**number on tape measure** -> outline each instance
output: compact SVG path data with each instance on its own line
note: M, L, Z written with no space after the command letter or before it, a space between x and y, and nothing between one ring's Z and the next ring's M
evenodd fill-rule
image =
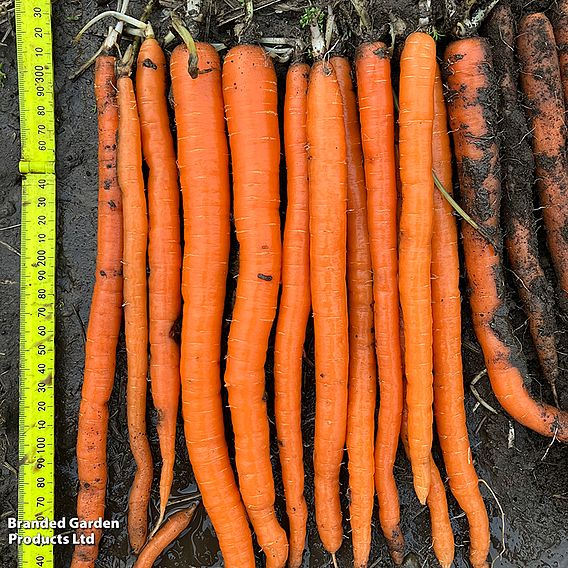
M21 279L20 330L20 397L19 436L20 461L18 481L18 518L23 521L54 520L54 460L55 454L54 409L55 316L56 209L55 194L55 149L51 9L51 0L17 0L15 8L22 152L20 170L22 174ZM19 529L19 568L54 568L53 548L50 542L54 530L47 528Z
M37 171L37 165L42 163L49 169L41 171L53 171L53 164L55 160L53 78L52 43L50 2L46 0L25 1L21 0L16 3L16 29L17 35L19 91L21 115L22 173Z
M42 174L26 174L23 179L22 186L21 306L21 325L20 430L19 519L27 521L31 520L54 519L54 361L55 259L55 189L54 176ZM19 548L20 566L25 568L37 566L38 553L43 567L53 567L53 551L50 545L21 544ZM20 536L37 536L50 537L54 532L49 529L20 530Z

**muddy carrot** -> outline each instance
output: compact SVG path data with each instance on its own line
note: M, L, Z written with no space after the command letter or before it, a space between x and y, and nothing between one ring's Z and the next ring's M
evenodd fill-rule
M529 133L517 90L517 66L511 46L516 36L514 18L510 4L499 4L492 12L487 24L487 32L491 42L494 56L496 74L499 82L501 101L499 108L501 129L500 145L502 152L503 207L504 240L512 270L516 276L517 289L528 318L530 332L544 376L551 385L555 401L558 406L555 383L559 372L555 336L555 306L553 290L540 263L536 231L536 222L533 210L532 187L534 180L534 161L529 140Z
M122 198L117 177L117 154L118 110L116 95L115 56L102 55L96 58L94 84L98 118L98 172L99 176L97 248L96 275L87 332L84 376L77 434L77 459L79 486L77 513L79 520L94 521L104 516L107 475L106 446L109 415L108 404L114 381L118 336L122 319ZM94 533L95 545L76 545L71 565L74 568L93 568L97 557L101 529L84 529L78 535Z
M152 568L156 560L163 552L189 525L194 516L197 505L194 504L189 507L176 513L169 517L161 529L149 540L147 544L141 552L134 564L133 568Z
M428 34L417 32L407 38L401 57L399 130L400 170L402 186L402 204L400 221L399 268L400 301L405 325L405 366L408 383L409 447L415 490L420 502L425 504L429 489L433 413L432 408L432 322L430 272L434 185L432 175L432 145L433 91L435 71L435 42Z
M277 306L281 267L281 242L279 212L279 169L280 147L278 124L276 75L271 59L261 47L242 45L230 50L225 58L222 77L233 170L234 214L239 250L239 273L235 303L229 335L225 380L229 393L229 402L235 438L236 461L242 498L261 547L266 555L268 568L285 566L288 553L287 538L276 517L274 507L275 494L270 455L264 367L269 337Z
M307 92L310 67L303 63L292 63L287 74L284 107L284 141L287 175L287 205L282 256L282 291L277 324L274 354L275 414L286 506L290 526L288 567L295 568L301 567L306 537L307 508L304 493L303 445L301 423L302 387L302 359L306 330L311 304L309 276L309 241L307 119Z
M136 80L137 101L139 109L143 154L149 169L148 184L148 205L149 227L148 260L150 273L148 280L149 309L150 371L152 397L158 416L157 426L162 462L160 481L160 515L156 527L161 524L171 489L175 456L175 437L180 385L179 362L179 346L172 332L181 311L180 269L181 261L178 171L169 121L166 93L166 64L164 54L158 42L153 38L147 38L141 45L138 57Z
M371 543L371 526L374 498L374 423L377 375L377 366L374 345L373 286L367 215L367 200L361 143L361 135L356 96L351 79L351 67L347 58L334 56L330 61L336 73L343 101L343 112L346 137L347 175L347 278L349 333L349 358L347 438L350 498L349 509L355 567L367 567Z
M568 311L568 217L568 172L565 152L566 138L565 111L559 65L552 26L545 15L536 13L526 16L520 22L517 37L517 51L521 66L521 85L527 99L529 124L532 132L532 144L536 167L537 185L547 238L547 243L558 280L561 307Z
M400 509L398 492L393 472L399 438L402 408L402 365L399 323L398 266L397 239L397 196L394 139L394 114L388 49L382 42L361 44L356 57L356 64L363 153L367 191L367 210L373 277L375 343L379 374L380 400L375 448L375 482L379 504L379 520L395 565L399 565L403 562L404 543L400 525Z
M568 103L568 0L558 0L556 7L552 15L552 21L558 53L559 62L562 81L565 107Z
M170 66L178 144L178 158L183 200L185 246L182 277L182 290L184 301L181 354L182 402L186 442L193 471L200 490L205 508L214 526L226 568L253 568L255 564L250 528L229 458L224 425L220 369L222 325L230 242L230 197L228 155L221 81L221 64L217 52L208 44L196 43L200 74L193 80L188 73L188 49L181 45L172 52Z
M493 390L502 407L517 421L543 435L568 441L568 414L532 398L525 387L526 363L516 344L510 322L501 259L502 237L500 231L500 211L501 193L498 149L495 129L498 122L493 94L496 85L489 45L485 39L473 37L450 43L445 52L449 92L448 108L464 208L491 237L492 243L465 222L462 226L465 262L470 292L470 302L474 329L481 346Z
M320 537L326 550L334 555L341 545L343 534L339 489L339 472L343 457L346 435L348 387L348 328L346 278L346 229L347 187L346 142L341 93L335 71L329 63L319 60L312 67L308 92L308 118L307 127L309 156L310 268L311 289L314 320L316 383L316 405L314 451L314 473L316 521Z
M438 190L434 192L434 219L432 245L432 290L434 385L434 408L437 430L452 493L467 516L470 528L470 561L474 568L486 568L489 549L489 523L486 509L479 489L477 476L472 460L465 415L461 346L461 299L459 286L460 272L458 245L457 223L451 206ZM452 187L452 158L441 75L437 66L434 91L433 170L445 189L451 193ZM437 491L432 484L431 491Z

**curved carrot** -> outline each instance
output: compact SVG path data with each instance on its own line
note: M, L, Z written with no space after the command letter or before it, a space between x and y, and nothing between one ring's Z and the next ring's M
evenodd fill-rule
M483 499L479 490L477 475L472 460L465 415L461 346L461 299L459 287L460 267L458 249L457 223L451 206L438 190L434 192L434 220L432 244L432 289L434 380L434 407L437 430L451 489L461 508L465 511L470 525L471 563L474 568L486 568L490 542L489 521ZM434 124L432 148L433 154L433 169L437 177L449 193L452 188L452 159L442 81L439 68L437 66L434 90Z
M188 527L192 520L197 507L196 503L191 506L174 514L168 518L164 525L149 541L141 552L134 565L133 568L151 568L158 557L163 553L164 549L168 546Z
M130 445L137 467L129 498L128 519L128 531L130 543L136 554L146 543L148 524L148 508L153 475L152 458L146 432L146 398L148 363L147 347L148 341L146 261L148 225L142 166L142 152L139 116L131 78L125 74L117 79L119 120L118 137L118 178L122 194L124 226L123 255L125 333L127 356L128 377L127 384L127 416Z
M153 38L147 38L142 44L139 51L136 77L137 102L139 107L143 154L149 168L148 185L149 240L148 249L149 276L148 280L149 310L150 370L152 396L158 416L157 425L162 463L160 482L160 515L156 526L161 525L172 486L175 457L175 438L180 386L179 355L179 345L171 334L181 311L180 271L181 262L178 170L169 121L166 93L166 61L159 43Z
M401 565L404 554L404 543L400 525L400 509L398 493L393 471L399 439L402 408L402 363L400 339L399 318L397 231L397 196L394 139L394 114L389 54L386 45L380 42L362 44L357 51L356 64L363 153L367 188L367 212L373 275L374 311L376 352L379 374L380 400L375 448L375 481L379 504L379 520L395 565Z
M106 447L109 415L108 404L114 381L118 336L122 319L122 198L117 177L117 154L118 110L116 98L115 69L116 57L102 54L96 59L95 66L94 86L98 117L98 172L99 176L97 250L95 283L91 305L85 352L85 366L77 436L77 459L79 486L77 513L79 520L94 521L104 516L107 474ZM102 531L98 529L80 529L77 535L95 534L95 545L76 545L71 565L74 568L93 568L97 555Z
M346 278L346 210L347 188L346 145L342 98L335 71L329 63L317 61L312 67L308 92L308 118L307 127L309 155L310 271L314 324L316 379L316 404L314 450L314 476L316 521L320 537L326 550L333 554L340 548L343 536L342 519L339 495L339 474L344 451L346 435L348 387L348 328Z
M517 51L521 66L521 86L528 100L528 113L532 136L532 144L536 167L537 185L547 238L547 243L558 280L561 294L560 302L563 308L568 309L568 170L565 152L566 138L565 112L559 66L552 26L545 15L537 13L525 16L519 24L517 39Z
M434 40L428 34L417 32L408 36L401 56L399 133L400 171L402 186L402 205L400 221L399 268L400 300L405 328L405 366L408 383L409 447L415 490L420 502L425 505L430 483L430 455L432 442L433 402L432 380L432 327L430 267L433 212L432 145L433 93L436 59Z
M494 100L490 95L496 88L489 45L483 38L475 37L453 42L447 48L445 54L448 70L447 80L450 91L448 107L464 208L491 237L496 248L468 224L464 223L462 229L466 268L470 291L470 302L474 328L482 349L491 385L500 404L515 420L545 436L556 436L559 440L568 441L568 414L532 398L525 387L523 378L526 372L526 361L516 346L510 322L500 255L502 239L500 232L500 209L501 191L499 178L498 153L495 131L497 120Z
M430 468L430 488L426 503L429 509L432 534L432 546L436 557L442 568L449 568L452 566L455 552L455 545L453 531L451 525L445 488L439 471L431 455L429 462ZM408 409L405 404L402 416L401 437L406 454L409 455L408 431Z
M306 128L307 114L307 92L310 67L303 63L292 63L287 74L284 107L284 139L287 174L287 207L282 258L282 292L277 323L274 356L275 414L286 506L290 527L290 549L288 561L289 568L301 567L306 537L307 508L304 493L303 445L301 423L302 383L302 359L306 328L311 306L309 275L308 161Z
M346 140L347 170L348 177L347 190L347 276L349 335L349 360L347 436L350 500L349 506L355 567L367 567L371 543L371 527L374 499L374 423L377 380L377 366L374 345L373 286L367 212L367 199L361 142L361 135L356 96L351 79L351 67L347 58L334 56L330 61L336 73L342 97Z
M511 267L516 277L517 289L528 318L529 328L542 371L550 385L557 405L556 380L559 373L555 334L556 330L554 293L540 263L532 192L534 160L530 146L528 129L520 103L517 88L516 62L512 48L516 34L514 16L510 4L504 3L495 7L492 11L486 27L491 44L501 93L499 112L500 121L503 125L500 148L502 153L501 161L503 188L502 220L504 224L504 238ZM524 170L519 173L519 159L524 165Z
M210 44L196 43L200 74L193 80L188 73L188 49L182 45L173 50L170 63L175 114L178 138L178 158L183 200L185 250L183 264L182 290L184 302L181 355L182 403L186 442L193 471L201 493L204 505L216 531L226 568L253 568L255 564L250 528L229 458L224 426L220 376L221 336L230 242L230 196L228 156L221 81L221 66L218 54Z
M552 22L554 29L555 38L558 51L558 56L563 87L564 101L565 105L568 105L568 0L559 0L556 4L556 8L553 12L553 17Z
M281 267L281 243L279 209L279 169L280 147L277 110L277 90L274 66L268 54L259 46L241 45L230 50L225 59L222 78L233 168L234 213L240 258L236 298L228 343L227 366L225 375L235 439L236 461L242 498L260 544L267 557L268 568L285 566L288 552L287 538L276 517L274 508L275 492L270 457L268 421L266 408L264 367L269 337L277 306Z

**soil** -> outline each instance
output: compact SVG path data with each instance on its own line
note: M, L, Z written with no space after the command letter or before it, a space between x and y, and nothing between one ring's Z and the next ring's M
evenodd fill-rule
M99 25L76 47L71 41L81 25L101 9L101 1L57 1L53 3L56 84L58 215L56 422L57 426L56 517L73 517L77 491L75 444L84 352L84 338L94 277L97 192L97 131L91 72L72 82L67 77L94 51L101 40L105 25ZM473 455L490 515L492 540L491 559L500 568L568 567L568 449L513 423L499 407L485 378L476 385L484 400L498 410L495 415L479 405L468 387L465 400ZM0 83L0 138L4 157L0 162L0 438L0 557L2 566L16 567L16 548L7 544L5 519L17 511L18 310L20 183L17 167L19 151L17 81L13 32L0 47L0 60L5 78ZM108 518L120 521L122 529L105 532L97 568L128 568L134 563L125 535L127 496L133 477L133 465L126 434L125 395L125 347L120 339L116 383L110 404ZM401 452L395 469L402 503L402 524L408 551L415 553L408 566L438 566L432 554L428 512L414 498L409 464ZM216 538L205 512L201 508L190 528L166 551L158 566L222 567ZM306 37L297 23L308 1L290 0L257 10L249 35ZM512 274L507 270L507 289L510 294L516 341L528 359L532 394L551 402L551 391L541 378ZM375 35L387 40L389 14L403 34L416 29L420 12L411 0L374 0L371 13ZM314 410L313 363L313 335L310 329L306 345L304 423L308 507L313 513L312 468L311 462ZM232 28L234 21L220 25L241 9L238 0L204 0L206 39L231 45L238 40ZM170 511L198 496L180 430L178 434L178 459ZM350 3L343 0L335 4L341 48L350 56L363 35ZM464 345L465 379L468 385L484 366L464 301ZM467 567L468 533L465 518L450 495L450 509L456 537L456 568ZM448 41L450 28L462 16L464 2L456 2L458 9L452 16L445 8L453 2L431 1L440 45ZM568 408L568 339L564 333L566 321L558 319L558 338L561 373L557 383L562 405ZM329 556L323 551L311 513L304 567L329 566ZM375 520L370 567L391 567L383 537ZM338 555L339 566L351 566L350 528L345 514L345 542ZM530 2L514 6L517 19L524 10L550 9L551 2ZM56 568L69 567L71 547L56 548ZM555 284L540 227L541 259L551 283ZM272 455L278 495L282 495L276 441L272 444ZM159 466L154 412L150 400L153 456ZM227 304L229 314L238 264L234 255ZM152 16L160 35L164 33L163 7ZM269 401L272 387L271 352L266 366ZM158 497L155 482L151 515L156 519ZM278 516L285 522L284 506L281 497L277 503ZM131 13L140 14L142 2L133 0ZM344 470L342 493L347 506L347 478ZM287 67L276 64L281 84ZM259 552L258 566L265 565ZM438 447L434 456L441 463Z

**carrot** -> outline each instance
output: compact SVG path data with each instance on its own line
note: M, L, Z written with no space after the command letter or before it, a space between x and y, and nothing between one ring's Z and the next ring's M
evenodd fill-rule
M555 10L553 12L553 17L552 21L558 53L565 105L568 105L568 0L558 0Z
M186 442L193 470L206 509L215 529L226 568L253 568L255 564L251 535L245 511L230 462L224 427L220 372L221 336L230 242L230 196L228 156L221 81L221 65L217 52L208 44L196 43L200 74L193 80L188 73L188 49L182 45L173 50L170 66L178 142L178 158L183 199L185 248L183 263L182 290L184 301L181 354L182 402Z
M307 125L309 157L310 265L310 276L314 323L316 379L316 404L314 450L314 476L316 521L319 534L326 550L333 555L341 547L343 532L339 493L339 473L344 451L347 424L348 372L348 327L346 281L346 213L347 187L346 140L341 93L335 71L329 63L319 60L312 67L308 92L308 118Z
M128 521L128 531L130 543L135 553L139 552L146 542L148 523L148 508L153 475L151 454L146 432L146 390L148 366L147 346L148 340L146 261L148 226L142 166L142 155L140 125L133 85L126 64L120 63L125 70L120 72L117 82L119 119L118 136L118 178L122 194L124 223L123 252L125 334L128 372L127 389L127 416L130 445L137 467L129 498Z
M432 399L432 327L430 267L433 212L432 145L433 93L435 69L435 41L428 35L417 31L407 38L401 57L399 130L400 170L402 186L402 205L400 221L399 276L400 301L405 325L406 356L405 363L408 382L409 445L415 492L423 505L428 495L430 480L430 455L432 443Z
M517 67L511 47L516 37L514 19L510 4L499 4L492 12L487 24L487 30L495 57L495 67L501 94L500 121L503 125L500 146L502 150L503 206L502 218L505 226L504 240L512 270L516 275L517 289L528 318L530 332L544 376L551 386L557 407L556 380L559 373L555 336L554 294L540 263L533 208L532 192L534 161L528 137L528 130L523 112L519 103L517 88Z
M300 568L305 547L307 514L307 509L304 492L303 446L301 424L302 380L302 359L306 328L311 306L309 275L308 159L306 126L307 114L307 92L310 67L303 63L292 63L287 74L284 107L284 139L287 173L287 207L282 258L282 292L276 331L274 354L275 414L286 506L290 527L290 549L288 561L289 568Z
M536 165L537 185L547 236L547 243L558 280L560 291L560 302L563 309L568 309L568 173L565 153L566 131L561 79L552 26L544 14L532 14L523 18L519 25L517 40L517 51L521 65L521 85L528 102L528 114L532 135L532 145Z
M230 50L225 59L222 78L233 168L234 213L240 258L236 298L228 342L227 366L225 375L235 439L236 461L242 498L261 547L266 554L268 568L285 566L288 552L287 538L276 517L274 508L275 492L270 459L269 434L266 404L264 366L270 332L276 311L281 269L281 242L279 212L279 158L280 146L278 126L276 74L271 59L261 47L242 44Z
M357 51L356 64L363 153L367 191L367 210L373 278L375 344L379 375L380 400L375 448L375 481L379 504L379 520L394 563L400 566L404 556L404 543L400 525L400 508L397 488L393 473L400 431L402 407L402 365L399 323L398 267L397 242L397 195L394 138L394 115L390 69L390 62L386 45L380 42L362 44Z
M442 568L450 568L453 563L455 549L454 536L450 521L446 494L443 482L439 471L432 456L430 456L429 464L430 468L430 487L426 503L429 509L432 533L432 546L436 557ZM402 416L401 437L407 456L409 456L408 423L408 409L405 403Z
M167 519L164 525L149 541L142 551L134 564L133 568L151 568L158 557L163 553L164 549L168 546L189 526L197 508L197 504L193 504L189 507L177 512Z
M181 260L178 175L175 152L170 128L166 95L166 64L164 54L158 42L153 38L148 38L143 41L139 51L136 78L137 101L139 107L143 154L149 169L148 184L148 205L149 227L148 259L150 272L148 282L149 305L150 372L152 396L158 416L157 426L161 455L163 460L160 481L160 515L156 526L161 525L172 486L175 457L175 437L180 386L179 347L172 333L181 310L180 274Z
M497 121L495 102L491 93L495 92L495 81L489 45L485 39L474 37L452 42L446 49L445 58L448 71L447 80L449 89L448 108L460 181L461 195L465 208L491 238L493 244L468 224L462 224L465 263L469 284L473 326L483 352L488 373L494 393L502 406L515 420L545 436L556 436L559 440L568 441L568 414L532 398L524 386L526 363L522 354L516 346L509 318L501 256L502 239L499 222L501 194L498 149L495 132Z
M347 181L347 277L349 332L349 384L347 426L347 446L349 459L350 517L355 567L367 566L371 543L371 525L374 495L374 422L377 376L374 345L373 288L367 212L365 177L361 144L361 135L356 96L351 79L351 67L347 58L334 56L330 61L336 73L343 102L344 123L346 133Z
M96 58L95 66L94 85L98 117L98 168L99 176L97 250L95 281L87 333L84 376L77 434L77 460L79 484L77 507L78 520L94 521L104 516L107 475L106 447L109 415L108 404L114 381L117 343L122 319L122 199L117 177L117 154L118 110L116 98L115 56L102 55ZM76 545L71 566L75 568L93 568L102 532L100 529L79 529L78 536L94 533L95 545Z
M470 558L473 568L487 567L487 557L489 550L489 523L486 509L479 489L477 476L472 460L465 415L461 346L461 300L459 287L460 269L458 246L457 224L451 206L437 190L434 194L434 220L432 244L432 301L433 323L434 401L436 425L451 489L459 505L465 512L469 521L471 547ZM434 126L432 147L434 172L446 190L452 192L452 158L441 75L437 66L434 89ZM430 494L438 490L432 485Z

